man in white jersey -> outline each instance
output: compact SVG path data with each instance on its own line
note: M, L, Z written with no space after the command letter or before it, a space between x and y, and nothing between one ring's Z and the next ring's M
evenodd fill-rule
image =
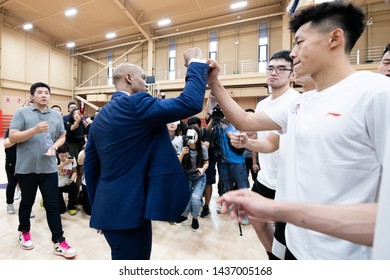
M266 69L266 81L271 95L260 101L257 105L255 112L263 111L268 108L274 108L280 106L286 106L299 96L299 93L290 87L293 69L293 60L291 59L289 50L281 50L272 55ZM271 153L258 153L258 160L260 164L260 169L257 175L257 179L252 189L254 191L270 199L274 199L277 183L278 169L280 160L279 153L279 149ZM271 252L271 245L266 241L268 238L261 236L273 225L265 224L260 228L256 228L256 231L265 248L270 259L275 259L275 256ZM275 133L268 131L257 131L257 139L261 141L266 139L269 135ZM285 141L285 137L281 135L280 141ZM252 226L256 227L257 223ZM279 138L278 134L276 137Z
M290 51L286 50L282 50L275 53L271 58L266 69L266 80L271 95L260 101L257 105L255 112L263 111L268 108L274 108L280 106L285 106L300 95L299 93L290 87L293 69L292 70L293 61L290 57ZM275 195L277 175L278 171L279 155L278 151L266 154L260 153L258 155L261 168L258 173L256 183L252 190L266 197L273 199ZM268 131L257 131L257 140L263 140L271 133Z
M390 146L388 146L384 161L380 195L379 198L379 203L375 231L373 251L373 259L390 259L390 249L389 251L390 243L390 219L388 218L388 214L390 210ZM388 44L385 49L383 53L381 61L378 67L378 72L390 78L390 44Z
M243 147L257 153L266 154L275 153L275 151L279 151L278 155L277 170L278 171L276 184L277 188L274 199L281 200L285 200L284 196L285 196L284 186L286 185L284 180L285 168L285 148L283 148L286 144L285 137L276 131L273 131L268 133L266 138L260 139L250 139L245 132L237 134L231 135L230 139L233 146L239 148ZM287 251L284 231L285 229L286 223L282 222L270 223L265 222L263 225L255 224L255 229L258 236L267 252L269 259L274 260L280 259L284 260L286 255L291 254ZM299 85L301 85L304 92L315 89L314 83L311 77L307 75L303 76L298 76L294 73L294 82ZM263 193L259 194L272 199Z
M298 97L290 107L267 110L253 114L248 114L235 103L218 80L219 66L215 61L212 65L213 69L209 74L209 85L226 116L239 130L271 130L278 129L287 134L285 184L285 201L269 200L254 193L241 190L224 195L217 201L225 203L222 211L234 204L240 218L245 214L251 219L251 223L263 223L270 220L287 222L286 233L286 241L292 259L371 259L372 234L375 224L376 204L386 143L389 143L390 103L390 81L382 75L364 71L356 72L350 64L349 59L350 52L365 28L365 16L362 10L351 3L337 2L324 3L306 8L296 15L290 22L290 28L295 34L294 47L290 54L294 61L294 70L298 76L310 75L315 82L316 90L310 91ZM231 211L231 216L235 215L236 211Z

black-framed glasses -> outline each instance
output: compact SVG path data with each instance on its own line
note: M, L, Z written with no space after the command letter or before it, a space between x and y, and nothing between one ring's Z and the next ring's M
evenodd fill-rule
M275 69L275 71L277 74L281 74L287 71L291 73L292 71L293 73L293 69L286 68L285 66L275 66L277 67L272 66L268 66L266 69L267 74L268 73L272 73Z

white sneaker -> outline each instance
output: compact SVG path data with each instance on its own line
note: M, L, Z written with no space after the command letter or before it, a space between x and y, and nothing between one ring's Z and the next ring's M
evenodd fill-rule
M30 232L26 232L26 233L19 232L19 236L18 240L20 245L22 249L26 250L30 250L34 248L33 243L30 236Z
M7 213L10 214L15 214L15 212L13 204L7 204Z
M31 210L30 217L31 218L35 218L35 213L32 211Z
M62 256L66 258L73 258L77 255L78 251L68 245L68 244L65 240L61 242L54 244L54 248L53 252L54 254Z
M16 188L15 191L14 196L14 200L16 200L20 199L21 195L21 192L19 188Z

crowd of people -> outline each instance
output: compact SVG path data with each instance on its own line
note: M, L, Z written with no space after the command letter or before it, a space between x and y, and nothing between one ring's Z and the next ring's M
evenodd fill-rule
M209 216L213 185L218 183L218 215L228 213L242 225L251 225L265 248L270 259L371 259L375 227L387 232L389 226L383 226L383 218L376 220L379 201L383 204L386 187L381 183L382 175L388 173L389 150L390 96L390 44L384 50L378 73L354 70L349 61L349 54L365 28L365 16L361 9L352 4L337 1L311 6L297 13L290 21L290 29L295 34L293 50L280 50L271 56L265 73L269 96L258 103L255 111L241 108L229 95L218 78L220 67L217 61L204 58L199 48L191 48L183 53L187 69L185 89L177 98L159 99L147 93L146 74L140 67L127 63L119 64L112 73L116 92L93 120L84 118L74 102L69 103L67 116L61 117L61 108L55 105L50 108L50 86L41 82L31 85L31 104L16 111L6 135L7 213L14 214L14 193L18 184L22 193L19 209L19 242L22 249L29 250L35 248L30 234L32 210L38 187L41 193L54 248L52 253L73 259L78 253L65 239L60 214L77 215L77 204L83 201L84 210L91 215L90 226L103 234L111 249L111 259L150 259L152 247L152 220L166 221L179 226L188 224L188 215L192 216L191 229L196 233L201 225L201 219ZM206 107L205 127L197 116L202 110L207 84L211 90ZM305 92L300 94L291 87L292 81L301 85ZM63 193L68 193L68 204L64 199ZM253 187L249 183L249 175L254 180ZM377 256L386 256L381 248ZM376 239L386 242L383 236Z

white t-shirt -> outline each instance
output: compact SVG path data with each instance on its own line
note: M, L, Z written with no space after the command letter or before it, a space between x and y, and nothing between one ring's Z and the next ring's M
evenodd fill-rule
M279 166L280 150L283 146L282 142L285 142L285 136L281 134L280 139L280 149L274 152L266 154L258 153L258 157L260 165L260 169L257 175L257 180L262 184L267 187L276 191L278 172ZM288 89L288 90L276 99L271 99L271 96L264 99L259 102L256 107L255 112L263 111L266 109L278 107L283 107L287 106L300 95L298 92L291 88ZM257 131L257 139L261 140L266 139L270 132L271 131ZM273 133L277 133L274 130Z
M71 178L72 173L72 169L77 167L77 164L75 158L72 164L69 164L61 169L62 170L58 172L58 183L59 187L63 187L66 185L66 181Z
M283 193L279 198L295 202L300 202L324 204L345 204L366 203L376 201L381 173L381 169L386 145L390 141L388 132L390 121L390 79L384 76L365 71L360 71L351 75L335 85L320 92L312 91L303 94L287 108L283 109L278 108L266 110L267 114L287 132L285 185L282 189ZM288 248L299 259L371 259L371 248L346 241L323 234L288 224L286 228L286 239Z
M389 217L390 209L390 146L388 146L386 152L383 166L383 170L381 186L378 209L375 231L373 249L373 259L388 260L390 259L390 221Z

